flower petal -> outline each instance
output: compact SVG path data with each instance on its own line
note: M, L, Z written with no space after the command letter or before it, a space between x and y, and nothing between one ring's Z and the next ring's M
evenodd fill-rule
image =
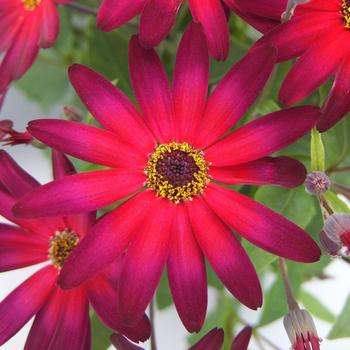
M56 269L49 266L40 270L19 286L0 303L0 345L2 345L21 329L25 323L29 321L32 316L40 310L53 288L57 277Z
M147 161L147 154L143 154L117 139L115 134L106 130L72 121L50 119L32 120L28 125L28 130L33 136L51 147L63 152L92 163L113 167L132 168L136 168L143 169Z
M253 103L263 88L269 77L276 61L276 50L271 47L267 46L250 52L233 67L218 85L210 97L206 109L201 125L196 133L197 137L196 146L203 148L211 144L233 127L235 123L239 120Z
M116 134L115 137L146 154L150 153L155 146L156 142L136 109L124 94L116 87L102 76L89 68L82 65L74 64L69 69L69 77L74 88L85 105L98 122L106 128Z
M97 19L97 24L100 29L104 31L110 31L124 24L139 14L142 10L146 4L147 0L134 0L130 2L130 0L104 0L100 8Z
M206 270L203 255L193 235L185 205L179 205L177 208L177 213L170 243L171 247L167 264L168 270L169 285L173 296L176 308L183 323L189 332L199 332L205 319L207 304L207 287Z
M233 344L232 342L231 350L247 350L250 340L252 333L252 328L247 326L242 330L240 331L234 339Z
M87 212L99 209L118 201L142 188L145 178L144 174L125 170L113 170L100 170L77 174L59 179L38 188L20 199L14 207L13 211L16 216L23 217L39 217L63 215L68 215L74 213L78 213Z
M301 100L310 94L326 81L336 70L343 59L345 55L349 54L349 49L343 43L348 37L340 26L339 32L334 30L331 31L313 44L309 48L299 59L293 66L284 81L280 90L279 97L282 103L288 105L297 102Z
M174 140L174 107L168 79L166 73L158 56L154 49L148 49L141 46L138 37L132 37L129 48L129 58L130 76L135 96L144 116L146 122L159 142L169 142Z
M229 33L226 15L223 6L219 0L189 0L189 5L194 21L198 22L202 25L211 55L217 60L226 60L229 49Z
M184 0L149 0L142 13L140 21L140 31L139 35L140 41L143 45L151 47L157 46L169 33L175 22L178 11L181 4Z
M206 257L216 273L230 292L242 303L252 309L256 309L262 305L262 293L259 281L253 265L250 261L246 253L238 240L225 224L219 218L207 204L201 199L194 199L188 206L188 212L191 220L191 224L197 240Z
M332 89L330 93L323 109L323 114L321 119L317 126L319 131L323 132L329 129L333 126L350 111L350 101L349 97L350 93L350 58L347 58L342 65L337 73Z
M201 123L202 116L204 112L208 92L209 70L209 59L207 45L200 25L191 23L188 27L183 36L179 47L176 62L173 81L173 91L176 119L177 135L180 141L191 141Z
M58 282L61 287L65 289L75 287L92 277L112 263L125 249L129 244L133 236L141 230L144 224L146 217L153 215L151 205L153 202L154 194L147 191L143 191L127 201L100 219L98 223L88 233L70 255L61 271Z
M119 334L112 334L110 338L111 340L111 342L117 350L144 350L144 349L136 345L131 343L128 339L123 336Z
M0 223L0 271L2 272L20 268L27 266L33 265L37 263L46 261L48 258L47 254L49 242L41 236L33 234L20 228L10 225Z
M42 1L40 5L41 15L40 22L41 20L41 31L40 46L44 48L51 47L55 42L58 36L60 28L59 15L56 5L53 1Z
M306 175L306 169L302 163L292 158L283 156L274 158L268 157L230 167L210 167L210 176L217 181L230 184L274 185L284 186L282 187L292 188L300 185L304 182Z
M271 154L285 147L294 142L306 134L317 122L322 114L318 107L304 106L300 106L275 112L263 117L261 117L245 125L208 148L205 152L206 160L210 162L215 166L230 166L255 160Z
M174 213L176 206L168 200L155 197L153 192L153 200L150 205L152 214L144 218L142 229L137 234L128 249L120 279L120 289L119 308L122 318L128 326L136 325L143 316L144 312L152 297L158 284L168 256L170 233L172 228Z
M222 329L214 328L205 335L202 339L192 346L189 350L220 350L224 341L224 333Z
M106 277L100 274L87 282L87 291L89 299L94 309L103 322L111 328L119 331L133 341L137 342L141 341L145 341L151 336L151 328L150 323L146 315L144 315L140 322L135 326L130 328L124 325L121 320L118 310L117 300L118 298L118 294L116 288L110 283Z
M19 198L25 194L29 192L40 185L37 181L20 167L6 151L0 150L0 182L4 185L8 192L12 194L15 198Z
M302 262L314 262L319 260L321 252L318 246L306 232L287 219L255 201L239 193L229 190L217 185L212 184L205 190L205 199L208 204L226 224L246 239L250 241L261 248L279 256L292 260Z

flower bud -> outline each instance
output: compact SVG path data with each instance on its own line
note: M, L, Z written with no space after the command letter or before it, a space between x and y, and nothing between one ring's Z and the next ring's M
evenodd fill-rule
M327 191L328 191L331 186L331 181L330 179L325 173L317 171L315 171L307 175L306 179L304 184L307 192L313 195L319 196L320 195Z
M323 231L322 230L319 236L319 237L321 245L326 252L331 255L334 256L338 255L338 253L342 246L338 243L329 238L327 234Z
M80 109L73 106L65 106L63 107L64 117L68 120L74 121L78 122L81 122L83 119L83 113Z
M291 342L292 346L292 350L302 350L306 349L315 350L320 350L320 339L317 334L316 328L313 320L310 314L305 310L298 309L294 309L287 314L284 319L284 326Z
M328 238L330 240L334 242L340 246L346 247L347 254L350 250L350 215L348 214L336 213L329 216L326 221L324 226L323 231Z

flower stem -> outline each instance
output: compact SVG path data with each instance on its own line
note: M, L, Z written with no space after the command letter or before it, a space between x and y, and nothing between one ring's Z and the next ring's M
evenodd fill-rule
M320 195L319 197L319 201L321 205L326 211L328 215L332 215L334 212L332 208L330 206L328 202L325 198L324 196Z
M288 273L286 263L284 259L283 258L279 258L279 265L284 285L285 289L286 296L289 309L290 310L294 310L299 309L298 303L297 302L294 297L290 284L288 277Z
M150 317L151 329L152 331L150 340L151 344L151 350L157 350L156 338L155 329L155 314L154 299L152 299L150 303L149 309Z
M83 5L76 2L72 2L65 5L65 6L69 7L77 11L82 13L89 14L96 16L97 16L98 12L98 10L94 8Z

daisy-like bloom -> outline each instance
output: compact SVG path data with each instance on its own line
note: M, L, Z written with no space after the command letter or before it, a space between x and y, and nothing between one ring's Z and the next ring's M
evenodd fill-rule
M119 260L83 285L68 291L62 290L57 284L57 278L67 258L83 238L95 222L95 213L88 213L43 219L16 219L11 212L11 208L19 197L41 185L16 164L5 151L0 151L0 214L15 225L0 223L0 272L8 271L44 262L48 263L19 286L0 303L0 346L15 334L35 315L34 321L25 345L24 349L29 350L47 349L52 350L70 349L75 350L90 350L90 328L89 303L93 306L97 314L108 326L121 332L136 341L148 339L150 333L150 325L145 315L136 328L124 327L117 313L117 283L121 260ZM54 152L53 161L54 177L58 179L74 173L74 168L67 158L58 152Z
M312 350L320 350L320 338L318 337L316 328L313 320L311 316L308 311L297 308L297 309L292 310L285 316L284 321L284 325L292 345L292 350L303 350L307 349Z
M5 93L9 85L12 81L17 80L31 67L37 55L40 48L47 48L53 45L59 33L59 16L56 5L71 2L69 0L0 0L0 16L1 20L0 27L0 54L4 54L3 58L0 65L0 100Z
M332 255L337 255L338 251L343 247L348 255L350 251L350 215L348 214L334 213L328 217L326 221L322 232L321 233L322 240L321 241L325 249Z
M176 20L177 14L184 0L104 0L100 8L97 20L98 27L105 31L110 31L123 25L136 16L141 15L140 19L139 38L140 42L144 45L150 47L156 46L168 35ZM267 31L279 23L281 19L272 19L266 16L257 15L248 11L242 11L237 4L240 1L234 0L188 0L189 7L194 21L201 24L204 31L211 56L218 60L225 60L228 54L229 48L229 33L227 21L227 7L229 8L249 23L263 32Z
M278 62L284 61L299 57L286 77L280 91L280 98L281 102L288 105L299 101L309 95L329 79L335 75L333 86L323 108L323 116L317 126L319 131L324 132L331 127L350 111L350 47L346 44L350 37L350 0L311 0L308 2L297 6L291 19L268 32L257 44L270 44L278 49ZM255 7L256 13L261 14L274 10L269 6L265 4L271 1L260 1L257 8L255 0L242 1L242 6L247 12ZM273 4L285 4L285 0L274 0Z
M306 262L317 261L321 251L307 233L283 217L251 199L221 184L273 184L290 187L302 184L306 174L304 165L288 157L269 157L268 155L288 145L307 133L321 116L318 108L306 106L280 111L260 118L226 135L254 101L268 79L275 62L275 50L269 46L252 51L232 68L219 84L208 99L209 56L205 38L200 25L191 24L184 34L177 57L172 89L169 84L165 71L155 51L142 46L136 36L130 41L129 58L131 80L140 111L114 86L97 73L81 65L73 65L69 71L70 79L80 98L104 129L63 120L37 120L30 123L28 130L36 138L52 147L84 160L113 168L79 174L47 184L19 201L14 208L15 215L23 217L46 216L96 210L133 194L127 201L103 217L72 254L62 270L59 283L64 289L76 286L92 276L126 250L126 260L121 275L119 306L125 321L131 324L139 320L152 297L164 268L167 264L169 282L176 307L185 326L191 332L200 330L205 317L207 301L207 285L204 255L227 288L236 298L254 310L262 304L261 288L254 268L243 248L231 229L263 249L296 261Z

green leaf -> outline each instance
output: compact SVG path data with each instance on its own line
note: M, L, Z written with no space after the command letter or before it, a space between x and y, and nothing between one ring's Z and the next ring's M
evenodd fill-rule
M325 170L325 153L324 146L322 140L321 134L314 128L311 132L311 171L319 171L324 172Z
M96 314L95 313L91 316L92 334L92 350L104 350L108 349L111 344L109 338L113 331L103 324Z
M304 290L302 290L299 294L299 299L303 304L305 308L309 311L316 317L329 323L333 323L336 319L335 315L332 312L310 293Z
M169 307L173 302L172 296L169 287L168 283L167 274L164 272L163 274L157 290L156 297L156 304L158 309L163 309Z
M350 337L350 326L349 328L350 322L350 294L349 297L348 297L341 313L337 318L335 323L328 336L329 339L335 339L347 337Z
M328 192L324 193L324 196L330 205L334 212L338 212L348 214L350 214L350 209L348 205L340 198L339 198L337 194L331 191L326 191Z

